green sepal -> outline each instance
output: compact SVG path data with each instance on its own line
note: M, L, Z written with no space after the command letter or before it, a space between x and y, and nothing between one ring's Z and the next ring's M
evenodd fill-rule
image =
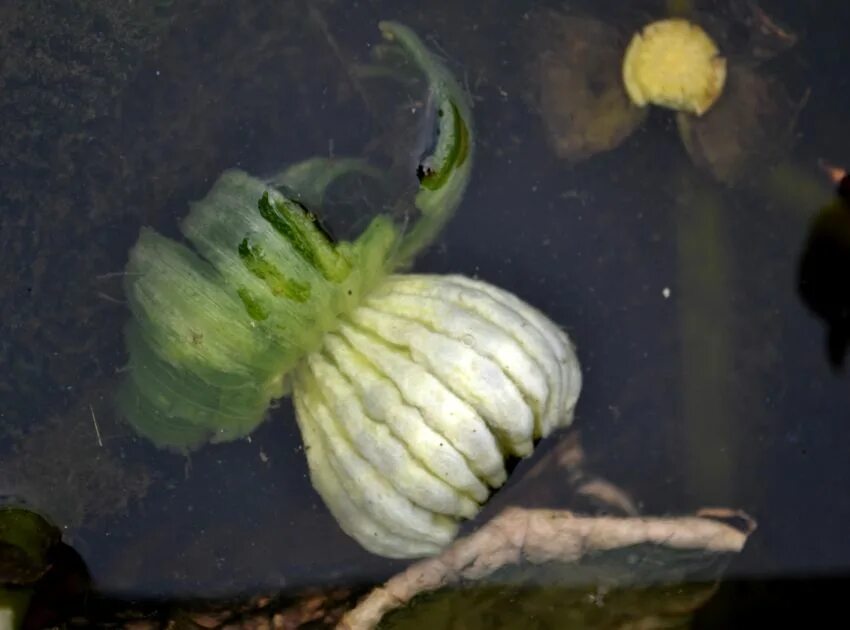
M143 229L128 263L125 287L133 319L127 329L128 373L117 397L122 410L139 432L160 445L185 450L207 442L235 439L251 432L262 420L272 400L283 395L287 376L304 356L319 348L326 332L335 328L340 317L352 311L391 270L409 265L420 250L432 242L457 207L468 183L473 157L474 139L469 99L446 68L408 27L385 21L379 28L426 75L431 98L441 114L435 151L422 161L420 188L413 202L421 215L403 236L388 217L378 215L355 241L335 242L304 203L321 199L329 184L349 171L377 177L378 173L359 160L340 161L312 160L291 168L268 183L235 169L222 174L205 197L194 204L180 227L192 248Z
M138 242L132 250L125 277L125 292L140 333L154 352L166 361L196 374L213 385L228 386L274 369L277 363L270 337L255 327L235 292L227 288L221 276L206 262L187 247L144 228Z
M279 234L289 241L301 257L312 266L318 269L326 280L340 282L350 273L350 262L344 258L334 246L328 235L317 220L316 216L297 203L282 197L271 201L267 191L259 200L258 205L261 216L272 225Z
M246 237L240 244L238 250L240 257L248 269L257 277L265 282L269 289L275 297L285 297L298 302L305 302L310 297L310 285L302 283L286 278L278 268L267 260L263 253L262 247L258 245L251 245ZM259 319L252 314L252 308L249 306L248 310L253 319ZM244 295L239 292L240 298L246 303Z
M141 334L137 323L129 322L125 334L129 354L128 375L118 393L118 401L127 418L137 431L158 445L182 451L188 450L207 442L227 441L247 435L260 423L271 400L282 394L281 378L259 374L250 377L224 373L216 382L229 381L227 385L212 384L196 371L176 366L159 356Z
M126 377L118 394L118 404L136 430L160 446L186 451L208 442L232 440L249 434L263 419L272 400L283 395L285 376L305 354L318 348L325 331L335 327L338 316L353 309L367 291L388 272L387 259L397 241L397 231L386 217L377 217L355 242L333 243L298 204L289 205L282 194L240 171L227 171L204 199L195 204L181 227L196 251L145 228L131 252L124 284L133 318L125 331L129 358ZM285 231L263 217L261 206L285 222Z

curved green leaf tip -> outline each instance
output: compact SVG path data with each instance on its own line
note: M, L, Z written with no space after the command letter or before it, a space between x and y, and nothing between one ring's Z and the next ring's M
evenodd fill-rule
M159 445L183 451L205 444L245 437L261 422L272 400L285 394L285 377L305 355L318 348L324 336L394 269L411 263L416 253L431 243L459 204L469 178L474 142L468 98L449 72L410 29L397 23L381 22L382 35L398 45L424 74L439 115L437 143L432 154L424 159L419 170L420 188L413 203L421 215L403 235L388 217L378 215L355 241L334 242L307 204L320 202L328 185L349 172L377 176L373 168L358 160L315 158L295 165L267 183L235 169L221 175L205 198L194 204L180 227L189 244L180 243L144 228L130 254L124 286L132 316L125 333L129 355L127 374L118 394L118 406L137 431Z
M415 206L423 214L409 232L405 234L394 261L398 267L408 267L419 252L432 243L459 205L470 179L474 149L474 132L469 98L452 74L411 29L399 23L384 21L378 24L384 38L398 45L405 53L424 73L429 85L429 94L436 106L439 124L437 142L434 151L422 160L417 172L420 182L420 189L415 200Z

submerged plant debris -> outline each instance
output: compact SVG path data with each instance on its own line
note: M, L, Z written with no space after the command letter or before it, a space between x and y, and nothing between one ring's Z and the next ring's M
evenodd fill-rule
M510 508L438 557L419 562L367 595L337 626L342 630L365 630L373 628L440 627L490 628L505 627L623 628L656 618L658 624L681 622L711 595L712 585L727 562L742 549L754 525L745 517L738 527L709 518L583 517L564 511ZM734 513L725 513L726 517L741 518ZM680 586L689 581L696 586Z
M157 630L186 624L207 629L333 627L343 630L365 630L375 628L463 627L472 629L501 627L630 629L635 628L687 628L690 616L710 599L726 566L742 549L756 525L747 515L720 509L706 510L695 515L675 518L583 516L562 509L511 508L504 510L472 534L461 539L437 557L415 563L380 586L369 590L331 587L316 588L286 597L273 594L229 601L198 603L101 602L98 615L81 617L91 627L123 627L138 630Z
M729 186L766 170L786 154L793 140L796 120L808 96L792 99L783 83L762 66L797 43L796 34L777 25L759 5L733 3L735 9L724 20L702 12L687 11L693 21L677 17L649 23L626 47L619 29L599 18L548 11L533 12L529 18L527 44L533 51L530 67L539 91L531 101L543 119L547 139L557 156L574 164L618 147L644 123L649 103L675 110L680 139L694 164ZM717 45L698 22L706 22L723 37ZM720 51L721 44L735 49L734 59L727 59ZM731 36L742 31L746 34L741 43Z
M782 83L774 77L747 66L732 66L730 70L726 91L713 108L701 118L682 113L677 115L677 124L681 139L694 164L725 184L732 185L744 179L756 179L788 154L794 137L796 119L805 97L800 101L793 100Z
M21 508L7 507L0 507L0 585L29 585L35 582L45 574L49 567L48 552L60 539L59 531L38 514Z
M623 87L619 65L622 53L623 40L618 29L596 18L547 10L533 13L529 20L527 40L534 50L534 57L530 64L531 74L539 88L532 102L539 108L550 144L557 155L573 163L582 161L598 153L613 149L626 139L644 121L647 111L631 103Z

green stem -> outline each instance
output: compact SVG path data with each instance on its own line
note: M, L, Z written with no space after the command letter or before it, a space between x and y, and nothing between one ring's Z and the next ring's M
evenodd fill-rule
M724 226L724 205L717 189L705 185L688 170L681 177L679 204L674 208L679 256L679 311L681 354L681 422L685 446L684 461L680 464L691 492L705 500L727 499L734 490L734 462L738 461L737 444L738 433L731 404L730 377L734 367L734 321L730 288L732 273Z

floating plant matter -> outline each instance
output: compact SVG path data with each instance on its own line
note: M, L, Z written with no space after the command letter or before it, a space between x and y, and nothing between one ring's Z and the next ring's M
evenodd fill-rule
M319 198L330 180L362 165L353 162L330 177L320 161L305 162L266 182L236 170L223 173L206 197L194 205L180 227L192 248L144 228L129 257L126 291L133 316L126 330L130 367L119 397L122 410L138 431L160 446L181 450L246 436L263 420L272 401L291 390L313 484L343 529L372 552L394 558L435 554L454 539L460 520L475 515L492 490L506 481L505 458L529 456L536 440L571 422L582 379L570 339L540 312L493 285L459 276L397 275L435 238L460 202L470 176L475 141L468 100L452 76L408 27L386 22L379 25L384 36L426 75L438 130L435 148L417 168L420 186L413 202L420 215L406 230L379 214L355 240L335 242L306 204Z
M614 26L592 17L549 10L541 10L530 14L527 39L533 52L527 75L533 77L535 86L532 104L541 114L550 144L559 157L575 163L617 147L645 121L648 110L632 103L623 85L621 68L622 50L620 31Z
M541 114L551 148L560 157L574 164L620 146L642 125L652 104L674 112L679 136L693 164L727 186L765 180L765 173L784 160L795 137L796 121L807 100L808 92L793 98L785 84L761 65L790 49L798 39L792 31L780 26L755 3L747 2L722 18L712 12L688 11L689 19L674 17L657 19L630 36L627 47L620 42L624 34L620 28L594 17L571 12L539 10L530 13L527 39L532 55L528 74L535 85L531 104Z
M705 113L714 103L722 92L726 77L726 61L720 54L715 44L705 31L697 25L682 19L672 18L648 24L640 33L635 34L625 54L623 65L623 82L630 97L636 105L654 104L699 115Z

